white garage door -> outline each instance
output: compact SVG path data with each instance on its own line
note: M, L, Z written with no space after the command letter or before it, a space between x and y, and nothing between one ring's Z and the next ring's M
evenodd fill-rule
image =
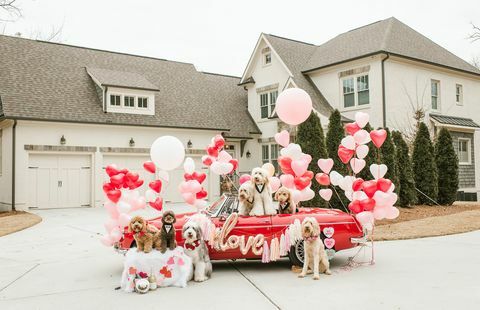
M29 167L28 171L29 177L29 207L38 208L61 208L90 206L91 196L91 155L64 155L42 154L30 154L29 159Z
M143 186L140 188L140 192L143 196L148 187L148 183L154 180L154 175L147 172L143 169L143 163L150 160L150 157L146 155L139 156L131 155L104 155L103 168L110 164L115 164L120 168L126 168L132 171L139 173L141 179L145 181ZM175 170L169 172L169 182L162 190L163 199L168 202L183 202L183 199L180 194L178 188L179 185L183 180L183 166ZM207 178L202 184L209 193L209 179L207 170L202 169L202 172L207 173ZM195 162L197 172L202 167L201 158L193 158ZM108 182L108 176L104 172L104 180Z

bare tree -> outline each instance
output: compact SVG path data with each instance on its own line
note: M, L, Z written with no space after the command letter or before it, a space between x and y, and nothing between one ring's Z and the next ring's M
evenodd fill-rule
M473 31L468 37L468 39L472 42L476 42L474 41L480 40L480 28L474 24L472 23L471 23L473 30Z
M477 68L480 69L480 56L475 56L471 59L470 63Z
M16 0L0 0L0 12L2 12L6 14L7 18L2 18L0 15L0 21L13 21L20 17L21 16L21 12L20 8L16 5Z

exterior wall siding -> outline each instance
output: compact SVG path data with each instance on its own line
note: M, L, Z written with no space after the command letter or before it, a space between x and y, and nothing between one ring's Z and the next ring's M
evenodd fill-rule
M471 145L470 149L470 153L471 159L470 164L459 164L459 189L475 188L476 184L475 179L475 148L474 137L473 133L467 133L454 131L450 131L453 141L455 151L458 152L458 138L467 138L471 140L470 145Z

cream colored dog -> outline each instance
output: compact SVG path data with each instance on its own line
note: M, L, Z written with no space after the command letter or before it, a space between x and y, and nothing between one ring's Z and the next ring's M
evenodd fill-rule
M322 241L320 237L320 226L314 217L305 217L301 225L302 234L304 241L304 263L302 271L299 275L300 278L305 277L309 269L313 271L313 279L318 281L320 272L328 275L332 274L329 268L329 261Z
M238 211L239 215L247 216L250 215L251 211L253 207L254 194L253 191L254 191L253 186L251 182L247 181L241 185L238 191L238 196L239 202Z
M283 186L279 188L275 194L275 198L278 202L278 213L281 214L294 214L296 209L296 206L294 201L293 200L291 192L287 187Z
M253 207L249 215L259 216L266 215L273 215L277 213L273 205L272 196L272 191L270 186L268 177L268 173L265 169L256 167L252 170L251 181L250 181L253 186Z

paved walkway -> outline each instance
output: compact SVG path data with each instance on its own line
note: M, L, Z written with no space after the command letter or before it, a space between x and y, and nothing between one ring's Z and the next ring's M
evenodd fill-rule
M288 261L266 264L254 261L220 262L214 264L213 278L205 283L190 283L187 288L164 288L143 296L115 290L119 283L123 257L101 245L98 239L106 217L104 210L98 209L45 210L36 212L44 219L41 223L31 228L0 238L0 309L157 309L302 309L478 309L480 302L480 231L451 236L402 241L380 242L376 244L376 265L350 269L343 268L350 253L339 253L332 262L334 275L321 277L320 281L314 281L310 278L299 279L291 272ZM176 210L185 208L177 205Z

